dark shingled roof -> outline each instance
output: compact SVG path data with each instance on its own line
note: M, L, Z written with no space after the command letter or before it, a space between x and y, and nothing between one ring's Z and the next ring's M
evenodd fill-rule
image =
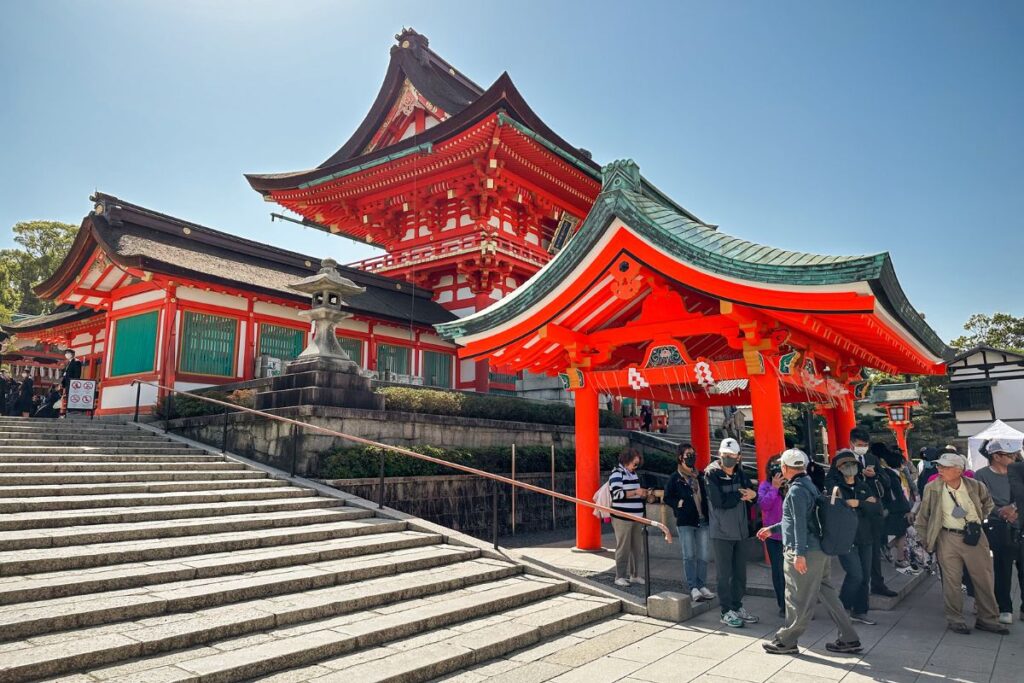
M95 316L97 312L89 308L79 309L67 304L61 304L48 314L27 317L14 322L4 323L0 328L0 332L5 332L9 335L49 328L61 324L73 322Z
M307 296L289 288L288 284L316 273L320 267L320 259L245 239L135 205L110 195L98 193L92 198L98 206L83 222L82 230L89 230L96 241L117 265L223 284L249 291L261 292L297 300L306 300ZM366 289L366 293L349 298L349 312L384 318L408 324L430 325L455 319L454 315L432 300L430 292L407 283L343 266L337 266L340 273ZM52 279L37 286L38 293L58 291L65 279L68 284L78 271L65 264L75 263L75 247Z
M875 385L872 390L868 400L872 403L885 403L912 402L920 400L920 391L917 383L902 383L898 384Z

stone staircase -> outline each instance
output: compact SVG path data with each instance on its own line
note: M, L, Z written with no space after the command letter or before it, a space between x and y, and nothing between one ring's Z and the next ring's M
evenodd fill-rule
M95 421L0 418L0 682L51 680L68 682L287 681L421 681L458 671L620 611L619 601L573 591L567 581L526 573L521 566L402 519L395 519L271 476L240 461L188 447L134 425Z

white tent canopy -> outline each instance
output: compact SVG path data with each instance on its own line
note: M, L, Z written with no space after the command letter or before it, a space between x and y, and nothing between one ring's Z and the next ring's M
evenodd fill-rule
M969 467L975 471L988 465L988 461L980 450L983 444L988 440L997 438L1011 441L1020 450L1024 445L1024 433L1008 425L1001 420L997 420L981 432L968 439Z

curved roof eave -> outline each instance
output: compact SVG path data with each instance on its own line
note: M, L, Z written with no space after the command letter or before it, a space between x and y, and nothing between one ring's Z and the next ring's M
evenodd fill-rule
M74 241L63 261L59 264L50 277L33 286L33 292L39 297L45 299L51 298L68 286L73 280L91 254L90 241L94 247L96 243L96 237L92 228L92 221L93 215L89 214L83 219Z

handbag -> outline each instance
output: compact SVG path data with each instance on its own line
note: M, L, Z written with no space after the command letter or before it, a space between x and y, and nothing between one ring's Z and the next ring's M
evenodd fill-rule
M980 542L982 531L982 525L976 522L967 522L964 527L963 540L966 545L971 546L976 546Z

